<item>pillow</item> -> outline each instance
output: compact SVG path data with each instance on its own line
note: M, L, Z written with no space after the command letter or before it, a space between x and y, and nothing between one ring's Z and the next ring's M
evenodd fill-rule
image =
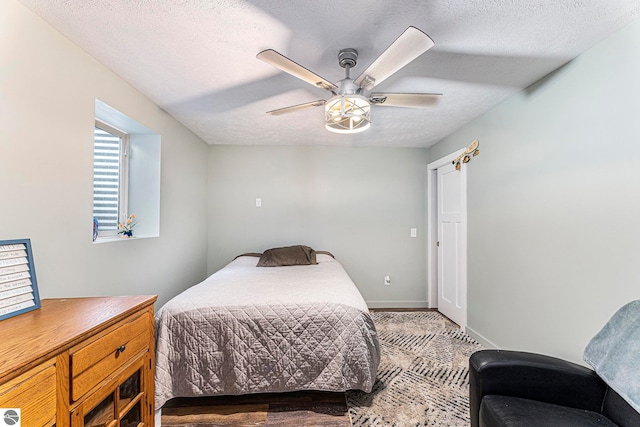
M317 264L315 250L307 246L299 245L286 247L274 248L268 250L263 253L258 262L257 267L269 267Z

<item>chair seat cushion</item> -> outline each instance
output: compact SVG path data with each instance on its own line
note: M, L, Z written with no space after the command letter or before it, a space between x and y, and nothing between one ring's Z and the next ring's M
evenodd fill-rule
M482 398L479 419L480 427L589 427L593 426L606 427L613 427L618 426L601 414L595 412L556 405L527 399L496 395L487 395Z

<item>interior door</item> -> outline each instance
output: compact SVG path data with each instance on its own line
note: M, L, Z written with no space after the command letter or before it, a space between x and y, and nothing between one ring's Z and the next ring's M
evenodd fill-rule
M450 319L460 325L466 325L466 251L464 238L466 231L465 217L466 205L463 188L463 173L455 169L454 164L448 164L437 169L437 197L438 261L438 310Z

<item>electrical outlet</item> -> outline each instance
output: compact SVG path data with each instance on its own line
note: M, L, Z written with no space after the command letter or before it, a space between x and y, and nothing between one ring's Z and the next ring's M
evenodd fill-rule
M390 275L389 277L388 275L384 277L384 285L389 286L391 285Z

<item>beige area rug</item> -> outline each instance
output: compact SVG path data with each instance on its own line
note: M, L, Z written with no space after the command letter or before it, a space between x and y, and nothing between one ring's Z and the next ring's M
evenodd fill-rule
M350 418L353 427L465 426L469 425L468 380L468 360L470 355L481 348L480 344L464 333L453 323L437 312L374 312L373 316L381 345L381 361L373 390L369 394L357 391L346 392Z

